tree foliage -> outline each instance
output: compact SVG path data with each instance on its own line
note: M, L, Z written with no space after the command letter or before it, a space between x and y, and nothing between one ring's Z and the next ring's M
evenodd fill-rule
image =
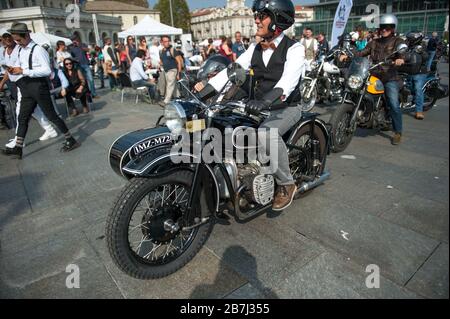
M173 17L174 27L178 28L182 28L185 33L190 32L190 13L188 5L185 0L172 0ZM161 12L161 22L168 25L171 25L170 5L169 0L159 0L157 4L153 8Z

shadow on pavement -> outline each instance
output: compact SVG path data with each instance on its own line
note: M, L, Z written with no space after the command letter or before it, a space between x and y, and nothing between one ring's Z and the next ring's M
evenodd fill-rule
M257 278L257 265L256 258L252 255L244 248L238 245L234 245L227 248L224 253L221 260L218 273L217 274L214 283L211 285L199 285L194 289L189 298L192 299L198 299L211 298L211 296L207 296L208 292L219 290L224 281L227 281L227 277L229 274L229 269L233 263L233 261L240 260L240 266L246 269L245 277L249 279L251 285L258 290L259 295L264 295L265 298L272 299L278 299L277 294L269 288L265 287L263 283ZM240 299L251 298L251 296L236 294L231 293ZM253 298L260 298L260 296L253 296Z

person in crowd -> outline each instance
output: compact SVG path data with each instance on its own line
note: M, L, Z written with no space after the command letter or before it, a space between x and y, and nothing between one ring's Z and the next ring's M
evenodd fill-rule
M12 35L9 33L4 33L1 38L6 47L3 56L4 60L3 61L5 65L10 66L18 65L20 47L13 39ZM0 84L0 92L4 89L5 84L9 88L12 97L16 102L16 111L17 117L19 116L21 107L22 95L20 91L17 87L16 81L19 79L19 76L13 75L6 72ZM38 105L32 115L37 121L44 131L44 134L38 140L44 141L52 138L56 138L58 134L48 120ZM6 143L7 148L11 149L15 148L16 140L15 138Z
M204 60L205 60L211 56L217 53L217 52L214 46L214 42L212 38L209 38L208 41L208 45L205 54Z
M234 56L233 56L231 39L228 38L224 36L222 36L220 37L221 41L221 45L219 47L219 53L227 58L232 62L234 61Z
M306 65L305 71L309 71L310 69L310 65L312 61L314 61L318 51L318 41L314 38L312 29L308 27L304 29L304 37L301 41L301 43L305 49Z
M105 62L104 71L108 76L110 88L113 91L117 90L117 81L115 75L114 77L114 72L118 71L119 65L119 60L116 55L115 50L112 46L112 42L111 38L106 38L105 41L105 45L102 51L103 53L104 60Z
M160 43L159 39L155 37L155 38L152 39L152 44L149 49L149 52L151 60L151 64L152 68L159 68L160 66Z
M141 50L145 52L144 63L145 66L150 68L152 66L150 54L147 44L147 41L145 37L140 37L139 39L139 43L138 50Z
M96 93L94 80L90 66L90 63L86 53L90 51L86 44L82 43L81 42L78 36L74 35L72 38L73 45L70 51L73 58L78 62L79 66L85 77L88 83L90 92L91 92L92 98L97 98L99 97Z
M413 84L416 110L415 117L419 121L424 119L423 107L424 103L424 96L423 87L426 81L428 71L427 70L428 54L422 46L422 42L424 38L423 33L416 31L407 33L406 38L406 43L408 46L408 51L405 57L406 64L401 67L399 71L409 74L411 80Z
M384 83L386 98L392 121L394 134L391 140L393 145L397 145L401 144L403 127L402 114L399 101L399 78L397 68L401 66L405 63L403 54L398 54L395 58L393 65L385 65L377 69L372 72ZM380 17L379 34L381 38L371 41L361 52L355 52L355 56L360 57L370 56L374 64L384 61L386 57L394 53L397 47L405 41L395 35L395 31L398 25L398 20L396 16L392 14L386 14ZM344 60L348 59L347 55L342 55L339 60Z
M439 41L437 32L433 32L432 35L432 36L429 40L427 46L427 52L428 54L427 69L429 73L431 70L432 63L436 55L437 48Z
M128 65L131 65L132 62L136 56L137 51L134 37L130 36L128 36L125 48L126 52Z
M190 66L190 57L191 59L194 55L194 48L190 41L188 40L187 40L182 47L182 51L184 58L184 65L186 66Z
M178 64L179 65L181 65L181 68L178 73L180 75L183 70L184 72L185 68L185 57L184 53L182 49L182 42L181 40L177 40L175 44L175 53ZM176 78L179 79L179 77Z
M243 42L242 43L242 38L241 31L240 33L239 31L235 33L235 41L232 46L233 55L234 55L233 59L234 61L242 55L246 50L246 49Z
M64 59L71 57L71 55L67 50L67 49L66 45L64 41L57 41L56 46L56 62L59 68L62 68Z
M243 40L244 49L247 50L248 50L248 49L250 45L250 39L246 37L244 37Z
M149 95L154 101L156 97L155 81L148 75L146 73L144 69L144 61L146 54L144 50L138 50L137 53L136 58L134 59L130 68L130 78L134 87L147 87ZM146 98L145 99L148 103L152 103L150 99Z
M15 140L16 144L14 148L6 148L3 152L4 155L19 159L22 159L24 142L28 129L29 121L38 104L47 118L64 134L66 140L61 150L68 153L81 145L76 141L69 131L63 120L59 117L55 111L51 96L49 82L49 77L52 73L48 54L44 49L32 41L30 34L31 32L25 23L15 22L8 32L12 35L13 39L21 48L20 53L17 57L16 62L13 66L8 67L8 74L18 77L15 80L21 94L21 107L18 119L18 126Z
M124 45L123 44L119 44L118 51L119 51L119 55L120 63L119 62L121 72L123 73L127 73L129 68L129 66L131 63L131 62L129 63L129 60L127 51Z
M180 64L180 60L176 58L177 56L176 51L171 44L170 36L163 36L161 39L163 47L160 56L160 64L164 71L162 75L159 79L160 87L160 92L164 94L165 97L163 103L159 103L162 107L168 104L172 98L173 94L177 95L176 88L176 82L179 77L179 73L182 69L182 65Z
M96 58L96 68L97 72L96 72L100 80L101 85L99 89L103 89L105 87L104 82L104 56L102 51L100 47L99 46L95 46Z
M317 37L318 47L318 54L321 55L327 55L330 50L329 44L326 38L326 37L325 33L321 32L320 32Z
M70 58L66 58L64 61L64 66L63 71L65 75L69 82L69 87L66 89L62 89L61 96L65 97L66 101L71 112L71 116L74 117L78 115L79 113L72 98L74 97L80 100L82 104L83 108L83 113L89 113L89 108L87 102L87 95L89 91L85 78L79 67L75 64L77 64L74 60Z

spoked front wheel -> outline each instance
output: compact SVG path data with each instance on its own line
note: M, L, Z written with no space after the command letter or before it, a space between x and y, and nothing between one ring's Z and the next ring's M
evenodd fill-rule
M164 277L177 271L190 261L198 252L206 241L212 229L212 223L207 223L191 229L183 229L183 226L187 226L192 223L191 217L187 215L186 209L193 176L193 172L182 170L175 173L157 178L136 178L130 181L124 188L107 220L106 236L109 252L116 265L124 272L133 277L140 279L154 279Z

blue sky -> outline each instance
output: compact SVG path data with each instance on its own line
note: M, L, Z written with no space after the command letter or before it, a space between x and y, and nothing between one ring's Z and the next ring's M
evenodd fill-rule
M199 8L215 6L225 6L226 2L226 0L209 0L205 1L199 0L187 0L189 7L191 10ZM305 4L318 3L318 0L294 0L295 5L296 4ZM158 0L148 0L148 1L152 7L156 4ZM246 0L246 5L250 7L253 1L254 0Z

